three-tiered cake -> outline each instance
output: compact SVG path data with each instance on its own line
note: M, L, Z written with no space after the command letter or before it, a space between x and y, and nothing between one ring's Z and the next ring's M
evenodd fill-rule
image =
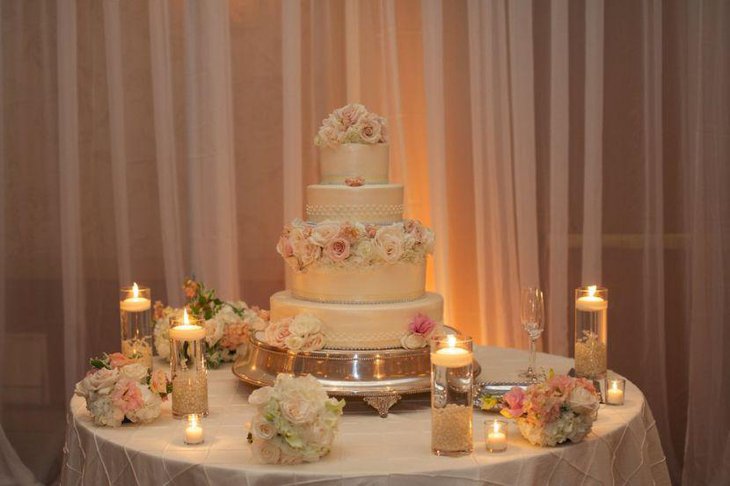
M368 111L361 105L352 104L336 110L326 119L315 140L320 147L320 183L307 187L306 221L297 220L286 226L276 248L287 263L287 290L271 296L271 324L265 340L270 344L298 351L309 351L323 348L356 350L425 347L427 338L442 325L443 300L440 295L425 291L426 258L433 248L433 232L417 221L403 219L403 185L389 182L389 150L384 119ZM277 327L277 322L286 322L285 327Z

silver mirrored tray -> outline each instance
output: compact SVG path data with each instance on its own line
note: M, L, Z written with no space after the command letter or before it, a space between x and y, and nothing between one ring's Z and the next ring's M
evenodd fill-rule
M376 409L381 416L387 416L388 410L405 395L430 392L430 352L428 347L416 350L399 349L377 350L322 350L306 353L296 353L270 346L252 334L249 344L248 351L237 359L232 368L233 373L241 380L255 386L271 386L279 373L290 373L296 375L310 374L317 378L330 395L340 397L361 397L369 405ZM482 370L475 361L475 378Z

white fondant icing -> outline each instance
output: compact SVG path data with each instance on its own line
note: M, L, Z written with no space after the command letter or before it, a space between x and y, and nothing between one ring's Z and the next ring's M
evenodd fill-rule
M389 223L401 221L403 212L403 184L380 184L355 187L336 185L311 185L307 187L307 221L318 222L327 220L342 221L356 221L366 223Z
M425 268L426 264L425 260L419 263L406 263L380 264L356 268L326 267L315 264L299 272L287 266L287 280L289 288L294 296L301 299L321 302L364 303L401 302L420 298L425 293Z
M322 184L345 184L345 178L364 177L365 184L388 184L389 156L389 145L384 143L374 144L356 144L352 143L320 148L320 175Z
M354 305L313 302L294 298L290 291L282 291L273 295L270 300L272 321L302 313L310 313L315 315L323 322L323 331L326 337L325 349L381 349L401 347L400 338L408 332L408 326L415 315L421 312L440 324L443 318L443 298L438 294L429 292L416 300L400 303Z

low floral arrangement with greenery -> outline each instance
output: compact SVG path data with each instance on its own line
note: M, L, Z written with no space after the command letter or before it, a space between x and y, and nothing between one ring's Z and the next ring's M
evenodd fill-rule
M251 422L250 430L247 438L253 449L254 456L260 463L275 464L298 464L304 462L315 462L330 452L346 401L329 397L317 379L309 375L298 377L286 374L279 374L273 386L267 386L253 391L249 397L249 403L256 407L256 413Z
M334 267L353 267L376 264L415 263L423 261L427 255L433 252L434 240L434 233L415 219L383 226L353 222L326 221L314 224L296 220L284 228L277 245L277 251L291 268L301 272L314 263Z
M205 356L208 367L217 368L221 363L234 361L238 355L246 351L250 333L266 329L270 313L257 307L250 307L243 301L226 302L217 297L215 290L206 288L204 284L192 278L186 278L183 287L187 300L186 307L190 314L201 320L206 330L206 345ZM178 309L166 306L158 300L154 306L154 334L155 348L158 355L166 359L170 360L170 350L169 331L172 319L182 315L182 308Z
M590 431L597 414L599 403L599 397L592 382L583 378L575 378L565 375L551 376L544 382L531 385L525 390L516 386L504 396L504 405L501 413L506 417L515 419L521 433L530 443L540 446L554 446L569 440L576 443L582 441Z
M86 398L86 406L96 425L118 427L124 422L141 423L151 422L159 416L162 402L172 391L172 384L163 370L157 370L153 373L144 365L119 353L105 354L100 358L93 358L89 361L92 368L82 380L76 384L74 394Z

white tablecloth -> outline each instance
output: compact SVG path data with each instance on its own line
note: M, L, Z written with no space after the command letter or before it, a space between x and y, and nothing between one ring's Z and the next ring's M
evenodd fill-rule
M206 439L203 445L188 446L183 443L184 422L171 418L169 401L164 406L162 416L150 425L138 426L129 424L115 429L94 426L81 397L72 398L68 420L63 481L67 485L142 484L280 485L285 484L379 485L402 484L504 484L670 484L665 460L651 412L640 390L627 382L626 404L621 407L602 405L592 432L584 442L551 448L535 448L522 438L514 424L510 425L509 450L500 454L487 453L484 442L483 421L496 415L475 411L475 452L461 458L437 457L430 453L430 410L425 399L407 399L397 405L385 420L363 406L347 407L332 453L317 463L292 466L259 465L254 462L246 437L253 410L246 402L250 388L237 380L227 366L209 373L210 416L203 421ZM475 354L483 369L481 378L492 380L515 379L516 372L527 364L527 353L517 350L479 346ZM537 365L553 368L558 373L565 373L572 365L572 360L540 353Z

